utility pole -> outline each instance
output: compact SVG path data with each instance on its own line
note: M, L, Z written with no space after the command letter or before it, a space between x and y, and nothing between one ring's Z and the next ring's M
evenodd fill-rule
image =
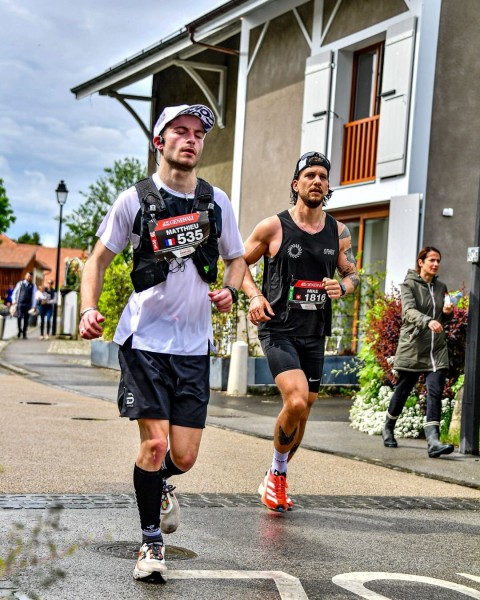
M469 304L467 334L465 368L464 391L463 397L460 436L460 453L479 455L480 403L480 185L479 192L474 243L474 247L468 248L467 261L472 263L472 270L471 285L469 297Z

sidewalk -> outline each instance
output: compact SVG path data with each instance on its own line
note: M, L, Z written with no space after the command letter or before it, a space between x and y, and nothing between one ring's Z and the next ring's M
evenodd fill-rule
M69 432L70 440L85 441L94 461L100 449L96 445L102 439L122 439L116 463L124 471L121 478L130 490L130 464L137 447L137 431L128 421L118 419L115 405L119 373L91 367L89 361L89 343L85 341L57 340L42 341L38 339L38 330L29 330L29 340L11 339L8 343L0 341L0 365L21 377L4 378L5 399L9 410L2 413L11 419L33 417L33 424L41 414L41 426L45 428L45 417L57 414L60 419L69 419L67 432L74 425L75 434ZM386 467L396 472L414 473L426 478L460 485L480 492L480 457L455 453L439 459L428 459L425 440L400 439L398 449L385 448L379 436L369 436L352 429L348 422L348 401L344 398L319 398L309 421L302 446L303 451L312 450L312 461L317 462L321 451L322 468L317 463L314 469L324 470L324 462L335 458L350 459L346 464L354 477L360 468L366 469L368 464ZM218 455L218 461L234 462L239 450L229 451L230 447L241 448L242 460L249 466L239 482L244 493L256 490L258 475L270 461L273 426L281 403L280 397L253 396L228 398L225 393L212 391L204 443L201 454ZM305 478L293 468L301 460L292 462L291 478L298 476L302 482L298 493L325 493L325 481L321 485L318 479ZM182 487L188 478L205 477L196 467L188 476L182 478ZM95 483L97 491L111 491L107 481ZM44 451L49 451L47 441L50 433L43 428L35 433L45 436ZM23 406L21 402L56 402L51 406L41 405ZM212 482L214 491L230 489L229 485ZM65 389L85 396L72 403L71 396ZM416 489L416 495L425 495L425 480ZM354 478L349 480L350 493L363 493L354 490ZM28 492L52 490L36 488L32 483ZM367 482L364 493L375 493ZM251 450L257 452L262 449L258 458L249 455ZM53 394L51 388L40 385L41 381L56 388ZM10 486L0 492L12 493L14 489ZM96 397L110 402L95 402ZM329 406L327 411L322 408L322 403ZM336 484L332 493L339 493ZM70 488L73 493L83 490ZM388 480L394 476L390 470ZM249 434L246 441L242 434ZM226 445L227 438L233 441ZM82 479L76 478L75 485Z

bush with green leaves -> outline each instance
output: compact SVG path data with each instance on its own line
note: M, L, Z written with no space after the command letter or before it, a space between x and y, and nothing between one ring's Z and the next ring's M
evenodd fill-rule
M252 331L248 322L249 299L247 295L240 290L238 296L238 301L229 313L221 313L212 307L212 315L213 337L216 350L215 355L221 357L229 356L231 352L231 346L240 336L244 337L249 349L249 355L254 356L258 353L258 347L256 335L252 335ZM223 286L224 264L221 259L218 264L218 276L216 282L212 285L212 289L221 289ZM263 275L263 262L260 262L256 270L252 270L255 283L261 290L261 283Z
M372 435L381 433L386 413L398 377L393 367L393 359L397 347L401 323L401 298L398 290L393 290L390 294L379 296L372 307L365 315L363 345L358 355L359 363L358 377L360 389L355 395L350 414L351 427ZM462 300L454 310L453 318L445 327L450 360L450 373L445 385L442 403L441 432L448 430L459 380L462 375L464 366L468 309L467 300ZM395 431L398 437L418 437L423 434L423 425L425 418L427 393L423 376L421 376L408 399L405 407L397 422Z
M98 178L94 184L90 185L87 193L81 191L80 193L86 200L77 208L65 217L65 223L67 230L65 237L73 248L90 249L94 246L98 228L108 210L121 192L127 189L146 176L146 166L135 158L126 157L120 160L115 161L113 167L104 168L104 175Z
M98 303L99 310L105 317L105 321L103 325L103 339L109 341L113 340L114 333L123 310L133 290L133 286L130 278L130 274L132 267L132 259L124 254L118 254L107 269L105 274L103 290Z

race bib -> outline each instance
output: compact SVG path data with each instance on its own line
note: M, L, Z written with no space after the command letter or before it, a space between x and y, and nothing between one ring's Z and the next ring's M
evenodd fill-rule
M158 222L152 221L149 224L150 236L153 250L156 256L160 260L171 260L175 258L182 258L190 255L194 253L196 248L206 242L210 233L210 224L207 211L200 211L159 220Z
M324 309L328 297L325 289L325 285L323 281L292 280L289 290L288 303L288 307L290 308L306 310L319 310Z

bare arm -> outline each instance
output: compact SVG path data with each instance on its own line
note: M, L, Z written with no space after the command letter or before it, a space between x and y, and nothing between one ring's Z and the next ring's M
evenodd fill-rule
M330 298L337 298L341 296L341 291L340 282L347 288L345 294L352 293L360 283L356 260L351 245L351 236L347 227L342 223L338 222L339 242L339 253L337 263L337 270L341 277L341 282L331 279L325 279L327 293Z
M245 242L245 259L248 266L255 264L264 256L270 257L277 250L281 240L281 227L280 222L277 216L273 216L261 221L254 229L252 233ZM269 321L274 313L270 304L257 286L248 267L246 270L242 288L246 295L250 298L249 319L253 324L257 324L262 321Z
M103 286L105 271L116 255L111 251L99 240L96 245L92 254L88 259L83 269L81 287L81 312L91 308L82 316L79 326L80 335L86 339L93 339L102 336L102 329L100 325L106 318L97 310L97 305Z

